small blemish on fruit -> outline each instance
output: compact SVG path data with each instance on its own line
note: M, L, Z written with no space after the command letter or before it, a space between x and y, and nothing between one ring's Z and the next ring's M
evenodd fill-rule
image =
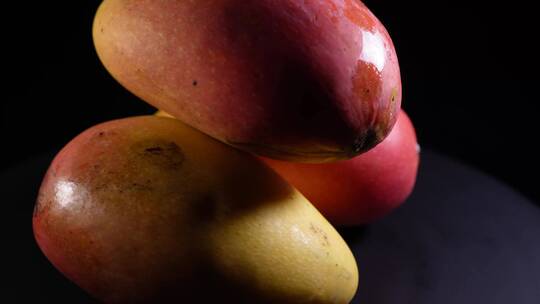
M131 185L130 189L132 190L145 191L150 191L154 189L150 186L135 182L134 181Z
M395 106L396 98L398 94L398 89L394 87L391 92L391 105L393 109Z
M147 162L153 165L161 167L166 169L177 170L182 166L185 158L184 154L180 147L174 142L159 140L149 140L136 143L132 148L140 156Z
M319 236L322 242L322 245L325 246L329 246L330 244L327 234L320 228L312 223L310 223L310 229L314 234Z
M100 131L93 134L93 139L99 139L97 140L105 139L105 137L109 137L114 136L117 134L116 131L112 130L107 130L109 131Z
M193 80L192 84L193 86L197 86L198 85L198 81L197 80Z
M359 136L354 140L351 151L353 154L357 154L363 151L364 147L365 140L365 136Z
M352 145L351 152L352 155L356 155L368 150L380 142L381 135L377 130L373 128L369 128L367 131L356 138Z
M153 147L145 149L145 153L146 152L154 154L160 154L163 150L163 148L159 147Z

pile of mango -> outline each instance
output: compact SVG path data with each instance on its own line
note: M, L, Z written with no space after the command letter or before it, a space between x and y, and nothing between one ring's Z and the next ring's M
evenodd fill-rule
M358 268L352 252L333 226L365 225L384 216L404 202L414 187L420 154L413 125L401 108L401 79L394 45L380 21L359 0L104 0L94 19L93 36L98 56L112 76L128 90L160 110L156 115L127 118L106 122L90 128L69 142L53 160L40 188L33 218L34 235L40 248L56 268L95 298L106 303L350 303L358 286Z

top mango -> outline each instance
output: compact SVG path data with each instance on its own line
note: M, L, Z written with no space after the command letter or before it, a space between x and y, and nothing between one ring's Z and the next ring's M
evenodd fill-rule
M382 24L360 1L350 0L299 1L295 0L207 0L187 1L150 0L105 0L99 8L94 21L93 36L98 55L109 72L127 89L149 103L217 139L244 150L276 159L310 162L323 162L351 158L372 148L386 137L396 121L401 103L401 83L398 60L390 37Z

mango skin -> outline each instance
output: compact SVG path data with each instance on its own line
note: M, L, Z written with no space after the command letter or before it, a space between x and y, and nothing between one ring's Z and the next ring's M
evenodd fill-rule
M401 82L398 62L393 43L383 25L359 0L298 1L294 0L214 0L184 1L149 0L105 0L98 10L94 20L93 34L96 50L105 67L123 86L147 102L213 137L242 149L273 158L309 162L322 162L350 158L368 150L384 139L394 125L401 102Z
M383 142L369 151L352 159L333 163L319 164L311 164L287 162L264 158L260 158L295 187L333 224L339 226L348 226L368 224L384 217L403 204L412 192L415 184L420 160L420 153L415 130L412 122L402 109L393 129Z
M348 303L355 293L358 281L357 267L352 253L336 231L303 196L256 158L218 142L176 120L157 117L135 117L104 123L87 130L70 142L54 159L41 186L33 218L34 235L39 246L51 262L65 275L97 298L107 303L210 303L217 299L222 303Z

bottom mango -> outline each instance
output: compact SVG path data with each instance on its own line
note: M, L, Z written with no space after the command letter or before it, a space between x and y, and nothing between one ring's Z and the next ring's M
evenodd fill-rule
M149 116L123 119L102 124L85 131L66 146L53 161L42 184L33 219L35 237L42 251L61 272L95 297L107 303L213 303L216 299L221 303L349 303L355 293L358 282L358 270L353 255L339 234L303 196L258 159L227 146L173 119Z

